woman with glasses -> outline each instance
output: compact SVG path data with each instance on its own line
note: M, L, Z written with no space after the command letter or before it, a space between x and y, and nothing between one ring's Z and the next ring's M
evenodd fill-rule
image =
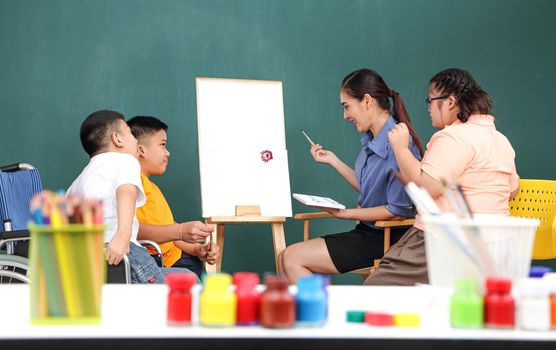
M436 202L442 212L450 212L451 208L443 194L443 182L451 183L455 181L459 183L473 213L480 213L509 215L509 200L517 194L519 186L514 159L515 153L508 139L496 130L491 112L492 102L488 94L481 88L467 71L460 69L447 69L436 74L430 81L428 95L426 101L433 126L441 130L435 133L427 145L427 149L421 161L412 154L409 148L410 134L406 125L402 123L397 124L387 135L403 176L407 179L426 189ZM384 256L377 270L366 280L365 284L411 284L428 282L426 266L423 225L418 215L413 226Z
M414 217L415 211L400 182L392 174L392 170L399 170L386 134L399 122L404 122L410 135L408 149L416 159L420 159L422 154L422 144L413 129L403 102L398 93L390 89L378 73L369 69L361 69L347 75L343 80L340 91L340 101L344 111L344 119L352 123L360 133L364 133L361 139L362 148L356 160L354 169L345 164L331 151L317 144L313 145L310 151L315 161L332 166L359 194L358 202L359 208L340 210L322 208L338 218L361 221L354 229L348 232L329 235L290 245L281 256L282 268L292 283L296 282L299 277L313 273L337 274L373 265L374 260L383 257L384 236L382 228L374 227L374 221ZM391 242L396 242L404 233L406 229L391 229Z

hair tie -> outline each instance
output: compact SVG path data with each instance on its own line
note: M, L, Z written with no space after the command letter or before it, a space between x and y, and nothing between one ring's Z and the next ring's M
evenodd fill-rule
M399 93L393 90L390 90L389 92L389 96L392 97L397 96L395 95L399 95Z

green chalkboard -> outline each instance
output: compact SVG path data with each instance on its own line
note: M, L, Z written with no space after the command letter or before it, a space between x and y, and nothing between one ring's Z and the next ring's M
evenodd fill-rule
M164 0L65 0L0 0L0 141L0 165L24 160L40 168L45 188L67 188L88 160L79 143L78 128L84 117L95 110L108 108L120 111L129 117L139 114L157 116L169 124L170 165L166 175L154 179L166 194L177 220L199 219L200 201L194 77L199 76L283 80L286 130L292 191L325 195L346 203L356 203L356 194L333 170L314 163L308 152L308 144L298 131L303 128L318 142L333 150L348 163L353 163L359 147L359 137L352 125L343 121L338 99L339 83L346 73L362 67L370 67L379 71L391 87L399 91L405 100L418 132L427 141L433 132L424 103L428 79L439 70L454 66L468 68L493 98L499 129L507 135L516 149L518 172L525 178L556 178L553 135L556 130L556 119L551 109L555 94L556 60L555 24L556 2L551 0L421 0L232 0ZM270 229L262 226L238 226L228 228L224 266L227 271L249 270L263 272L274 268ZM350 228L353 223L330 220L315 226L316 232L327 233ZM291 244L302 239L302 224L289 219L286 225L287 243ZM356 277L339 277L337 283L359 282ZM294 212L306 211L301 205L294 203Z

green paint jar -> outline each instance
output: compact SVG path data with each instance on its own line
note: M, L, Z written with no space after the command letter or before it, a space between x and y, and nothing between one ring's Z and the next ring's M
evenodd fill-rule
M482 328L484 321L484 314L483 297L479 293L477 281L470 279L457 279L455 282L455 289L450 298L450 321L453 328Z

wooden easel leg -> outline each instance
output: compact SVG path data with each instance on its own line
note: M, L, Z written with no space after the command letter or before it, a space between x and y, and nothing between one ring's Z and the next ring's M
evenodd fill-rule
M281 269L281 265L278 260L280 255L286 246L285 242L284 223L272 223L272 231L274 248L275 256L275 261L277 273L282 273Z
M221 272L222 262L224 250L224 245L225 225L223 224L219 224L221 225L216 225L216 241L219 248L219 256L217 260L216 267L216 272Z
M221 224L210 224L214 229L211 234L212 240L219 248L219 256L217 260L216 264L213 265L205 264L205 266L207 273L215 273L221 271L222 260L224 248L224 235L225 225Z

